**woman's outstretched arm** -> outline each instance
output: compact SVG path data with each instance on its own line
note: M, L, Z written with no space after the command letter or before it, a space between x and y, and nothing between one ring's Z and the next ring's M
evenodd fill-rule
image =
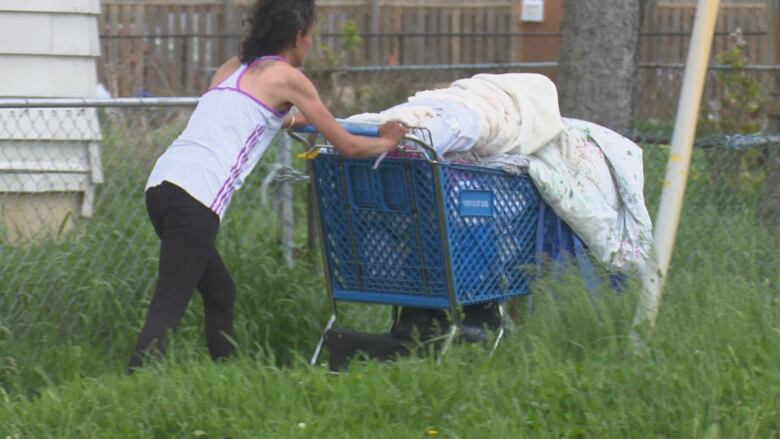
M313 83L299 70L291 68L288 83L290 94L290 102L295 105L303 116L301 124L306 123L313 125L326 139L332 143L340 154L353 157L364 157L377 156L394 148L401 140L406 132L405 128L397 122L388 122L380 128L378 139L352 135L343 128L324 105ZM296 116L296 125L301 126L298 122L298 116Z

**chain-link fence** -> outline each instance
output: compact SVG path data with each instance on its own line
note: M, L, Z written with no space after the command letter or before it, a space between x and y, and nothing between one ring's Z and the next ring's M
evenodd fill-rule
M140 321L141 311L156 278L156 259L159 245L147 218L143 194L146 179L156 160L182 130L197 99L171 99L159 104L139 106L132 100L117 100L109 106L83 106L67 108L39 108L34 104L0 109L0 291L0 327L21 338L32 333L40 335L36 327L56 327L63 336L84 325L77 316L100 309L106 315L90 316L95 330L89 338L107 342L107 334L121 326L127 331ZM263 182L275 167L276 157L289 161L291 156L284 151L290 142L277 142L259 168L247 182L241 198L235 200L220 232L224 255L227 263L236 266L236 260L248 259L258 272L277 264L268 264L268 260L292 260L295 236L290 226L297 209L299 215L305 212L305 205L292 205L293 189L298 189L297 198L305 202L305 186L292 187L296 175L283 174L282 182ZM95 300L105 303L85 308L85 303ZM117 319L126 319L125 325L116 325Z
M128 318L128 328L136 324L156 277L157 240L146 216L143 193L145 181L158 156L182 130L196 100L174 100L141 106L117 103L73 108L42 108L30 104L0 110L0 324L19 336L42 322L35 321L43 308L66 335L80 314L80 302L89 294L107 302L105 321ZM713 136L700 138L693 159L679 241L672 269L693 270L700 264L716 264L723 268L752 266L755 272L746 274L775 282L780 259L780 230L777 224L780 163L780 135L767 133L746 137ZM268 173L278 174L277 156L289 163L302 146L292 145L293 151L273 148L237 196L223 224L218 243L229 266L248 260L253 271L267 269L267 261L314 254L306 232L313 229L307 219L307 184L294 184L288 173L285 185L273 185L271 206L263 203ZM646 129L631 136L644 147L646 201L654 214L662 187L668 151L668 128ZM439 78L426 75L399 82L397 91L384 84L382 92L374 95L333 85L335 89L353 96L328 97L341 114L379 108L405 95L409 90L452 78L444 71ZM305 163L294 159L291 166L304 171ZM295 200L291 204L272 206L286 198ZM283 255L279 241L290 244ZM91 294L95 291L115 291L111 294ZM95 335L101 335L99 318Z

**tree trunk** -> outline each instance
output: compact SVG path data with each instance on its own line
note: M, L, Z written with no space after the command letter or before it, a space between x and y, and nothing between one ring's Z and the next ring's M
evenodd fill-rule
M637 71L637 55L642 8L642 0L569 0L564 2L561 57L558 83L562 116L588 120L608 127L619 132L626 132L632 127L633 90Z

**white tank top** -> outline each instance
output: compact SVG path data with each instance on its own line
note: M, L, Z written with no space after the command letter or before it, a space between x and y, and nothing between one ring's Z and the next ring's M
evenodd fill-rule
M234 192L241 187L245 179L262 157L274 137L279 130L285 115L262 102L241 89L240 82L243 76L253 65L268 60L287 61L280 57L269 56L260 58L248 65L243 65L222 83L206 92L201 98L182 134L175 140L157 161L146 184L146 190L167 181L180 187L201 203L211 209L222 219Z

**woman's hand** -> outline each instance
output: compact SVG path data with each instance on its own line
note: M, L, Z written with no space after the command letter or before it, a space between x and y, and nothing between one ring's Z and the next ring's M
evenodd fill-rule
M388 149L388 151L392 149L400 143L406 133L406 129L401 123L394 121L389 121L382 125L379 129L379 137L389 142L393 145Z

